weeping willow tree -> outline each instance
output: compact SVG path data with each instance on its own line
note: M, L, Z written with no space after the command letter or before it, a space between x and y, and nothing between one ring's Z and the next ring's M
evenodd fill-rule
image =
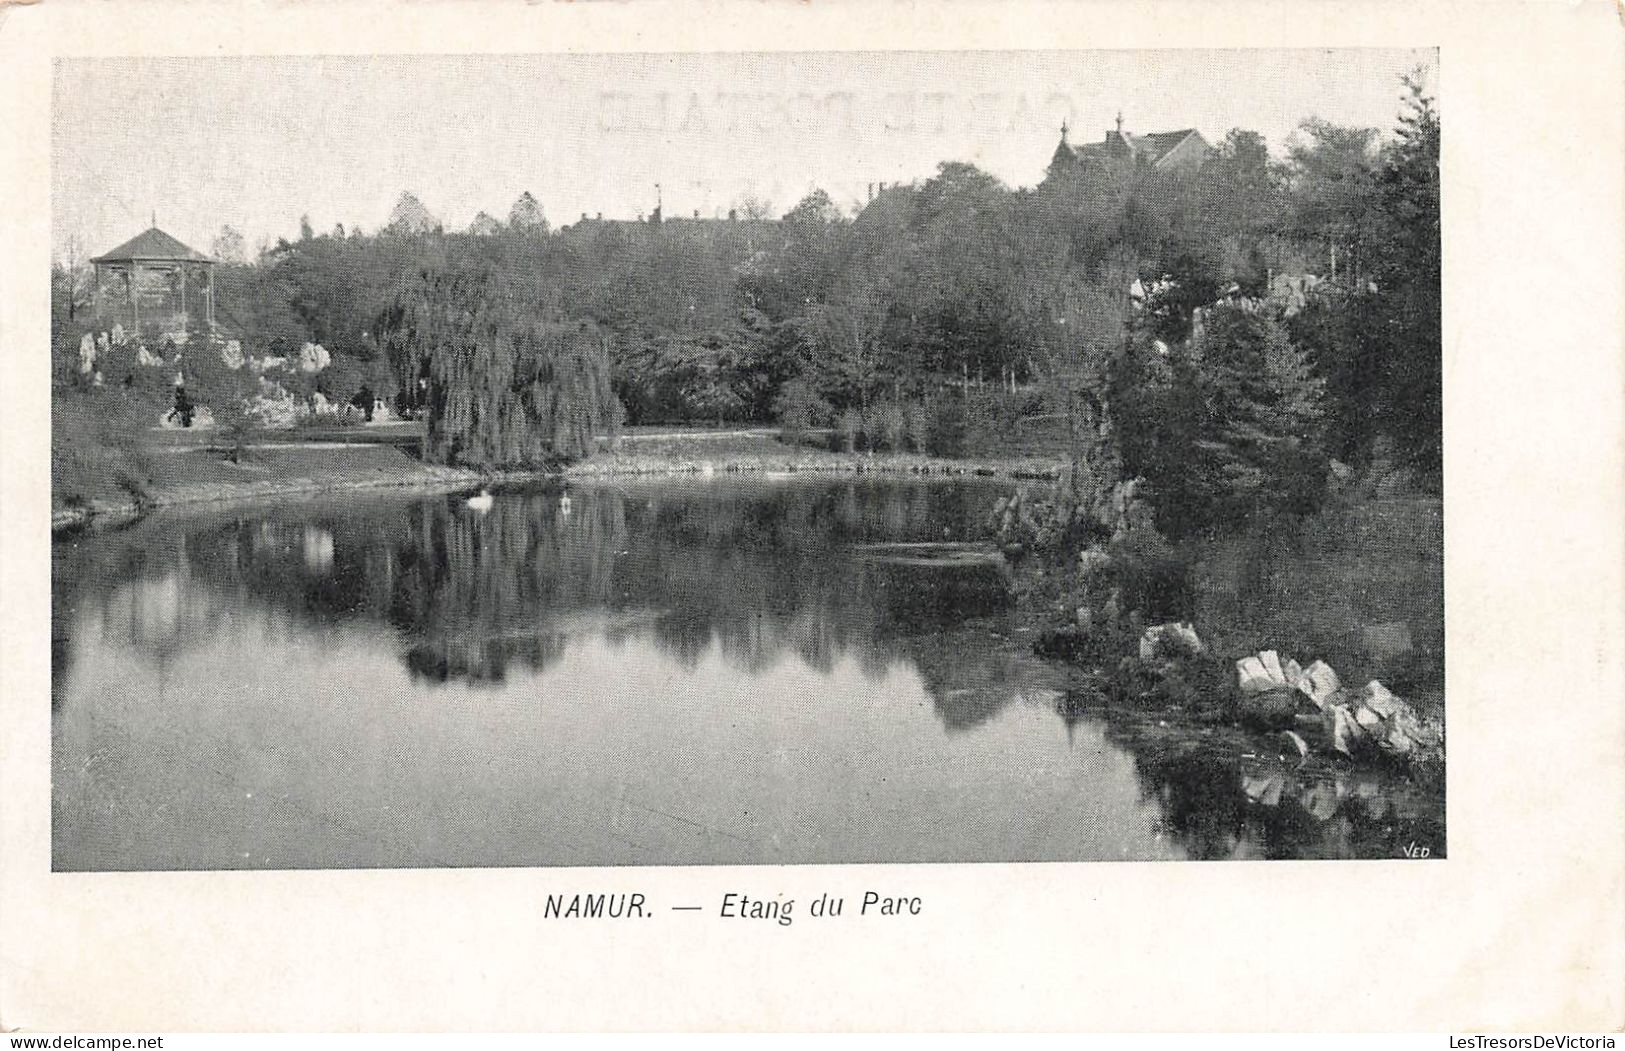
M594 436L615 434L621 421L621 407L612 389L608 338L590 321L553 321L536 304L542 298L480 262L447 260L423 268L399 289L379 322L379 337L413 403L426 418L425 457L437 462L484 466L519 466L579 457L592 451Z

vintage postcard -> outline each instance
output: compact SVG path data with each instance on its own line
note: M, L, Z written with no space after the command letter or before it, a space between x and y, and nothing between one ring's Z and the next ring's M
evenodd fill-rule
M1621 96L1618 18L1605 5L1512 9L1468 27L1449 8L1329 10L1313 32L1261 4L1227 16L1123 5L815 9L680 5L512 10L453 6L260 10L202 5L119 12L87 39L88 7L11 12L0 33L17 71L6 284L6 505L8 774L4 1024L53 1029L902 1028L1613 1028L1622 1018L1620 559L1619 506ZM1359 991L1257 973L1257 954L1358 961ZM663 988L632 1003L600 983L641 964L641 984L677 982L697 953L699 999ZM1587 346L1537 289L1595 284ZM1515 106L1495 62L1512 40L1595 72L1529 62ZM1590 819L1565 802L1589 783Z
M1445 717L1437 53L1347 50L62 59L53 79L53 235L61 252L53 309L53 866L54 870L1068 861L1446 856ZM270 157L272 167L197 165L197 156Z

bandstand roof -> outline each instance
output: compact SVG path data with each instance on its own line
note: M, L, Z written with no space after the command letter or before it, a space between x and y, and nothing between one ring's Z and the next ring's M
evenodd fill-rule
M109 263L179 261L214 263L213 259L193 249L167 233L154 226L106 253L92 259L92 263Z

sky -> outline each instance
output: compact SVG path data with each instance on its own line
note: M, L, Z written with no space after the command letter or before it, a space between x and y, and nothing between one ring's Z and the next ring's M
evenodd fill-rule
M1420 50L1318 49L1236 51L904 52L69 59L55 65L52 144L53 240L59 259L75 244L81 257L105 252L153 223L205 253L226 223L243 233L250 248L297 232L303 214L320 233L339 223L372 231L382 225L402 191L411 191L450 229L463 229L481 209L503 219L521 191L534 194L555 226L576 221L582 213L636 219L662 201L666 215L720 215L752 198L782 214L815 186L846 208L861 204L871 183L925 180L943 160L973 162L1014 187L1039 181L1066 121L1072 142L1098 141L1121 112L1126 132L1195 128L1214 143L1236 126L1260 132L1278 154L1305 117L1391 130L1400 107L1400 75L1420 65L1436 82L1436 52Z

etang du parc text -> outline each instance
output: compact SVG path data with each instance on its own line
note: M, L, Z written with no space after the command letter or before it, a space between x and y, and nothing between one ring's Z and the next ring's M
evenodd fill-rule
M779 897L765 898L739 892L726 892L714 906L684 904L655 907L643 893L630 892L611 894L547 894L543 909L544 919L630 919L651 918L663 912L709 914L722 919L766 920L790 927L798 913L796 899ZM924 908L922 897L906 895L889 895L874 891L866 891L849 904L845 897L824 893L810 900L804 914L813 919L836 918L848 915L862 918L920 916Z

